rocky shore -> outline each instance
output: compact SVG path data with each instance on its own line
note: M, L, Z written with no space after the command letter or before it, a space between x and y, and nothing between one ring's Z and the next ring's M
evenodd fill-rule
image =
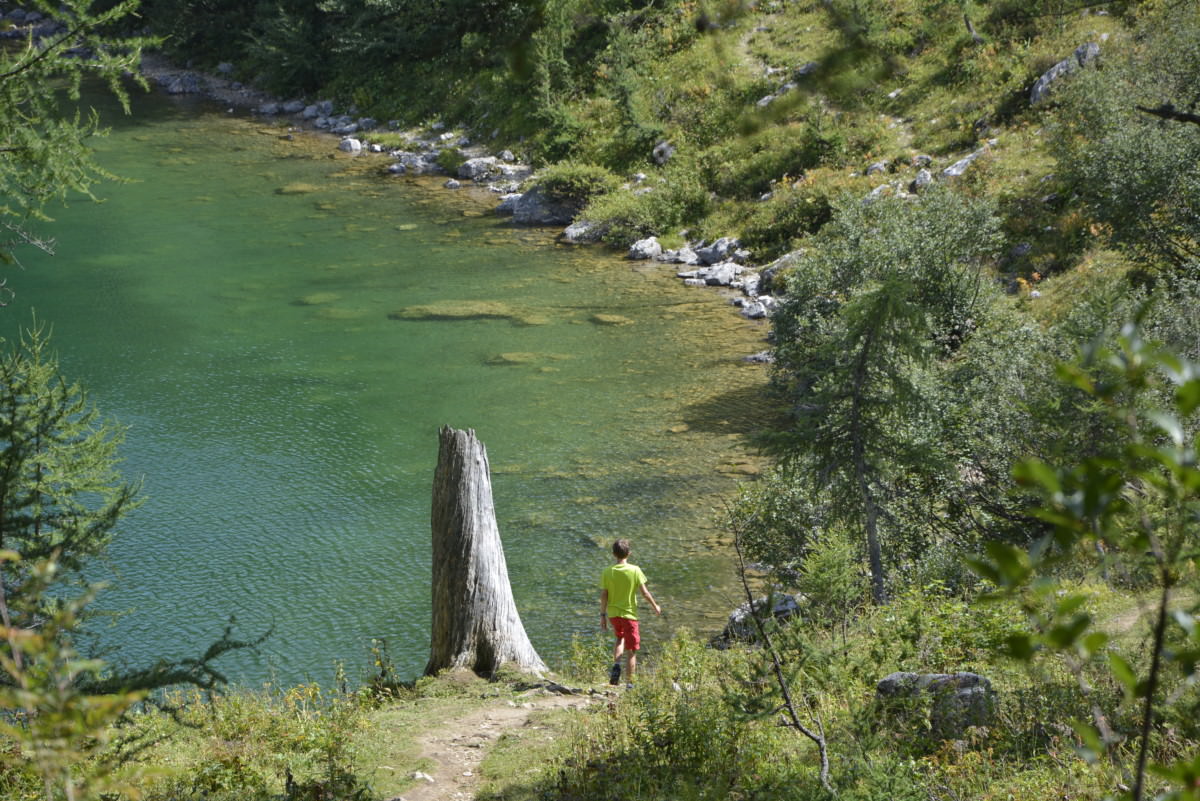
M219 64L215 75L177 66L156 53L145 53L142 62L142 75L169 95L196 95L227 106L229 112L249 112L299 130L315 130L336 137L336 150L354 156L379 158L381 172L393 176L445 176L444 188L455 190L467 185L484 188L496 194L495 213L511 217L514 224L528 226L564 226L560 241L579 245L599 242L604 232L600 227L579 218L577 206L557 200L543 191L531 166L522 162L508 149L496 153L436 120L426 128L402 130L397 121L384 122L358 115L356 107L338 109L332 100L282 99L231 79L233 65ZM735 238L723 237L713 242L690 242L675 250L664 250L655 236L633 243L626 258L677 265L676 275L686 286L723 288L743 316L756 321L769 317L778 306L773 278L797 254L790 254L759 269L749 264L750 254ZM772 361L769 349L746 357L747 361L762 363ZM632 184L645 177L634 176ZM661 158L671 157L664 149Z

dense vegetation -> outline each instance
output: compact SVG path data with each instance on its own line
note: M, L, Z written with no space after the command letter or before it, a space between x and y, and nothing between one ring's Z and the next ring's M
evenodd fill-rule
M1200 519L1200 474L1196 461L1200 346L1200 15L1194 2L853 0L741 3L624 0L233 2L222 0L145 0L143 20L171 52L205 66L230 61L239 75L285 94L331 95L376 117L420 125L442 118L544 166L543 188L574 203L618 246L652 233L672 243L736 234L762 265L778 257L771 287L782 303L772 320L774 385L788 421L760 438L778 466L729 505L725 524L763 582L801 594L801 621L769 631L771 645L715 651L682 632L635 691L582 717L542 759L538 777L495 789L493 798L825 798L833 788L843 798L1200 798ZM351 734L394 700L436 691L429 684L399 691L389 679L369 693L296 690L213 703L186 698L184 721L211 714L205 735L189 734L155 712L63 752L92 766L136 743L170 734L190 745L142 750L139 769L170 762L182 776L137 781L149 798L347 797L371 793ZM984 673L999 693L993 721L946 740L926 709L884 710L875 696L875 682L895 670ZM72 147L25 166L6 156L5 212L26 218L57 192L47 165L67 163L77 177L91 175ZM61 792L63 773L26 764L7 750L0 785L14 796ZM42 599L46 547L23 563L6 554L5 585ZM1035 106L1028 91L1042 73L1089 42L1100 54L1059 79ZM964 173L910 193L910 182L978 151ZM566 668L591 681L603 674L598 645ZM94 732L141 696L115 695L106 714L87 718ZM49 638L36 642L51 665L70 664ZM11 638L4 668L20 679L17 641ZM52 107L1 99L46 121ZM270 752L249 748L247 731L264 731ZM77 610L69 606L47 618L68 629ZM664 140L676 149L663 165L651 153ZM38 483L27 471L12 480L24 492ZM625 184L637 171L648 174L640 192ZM25 195L9 175L34 176ZM3 547L20 549L30 539L7 535ZM9 726L16 743L31 729Z

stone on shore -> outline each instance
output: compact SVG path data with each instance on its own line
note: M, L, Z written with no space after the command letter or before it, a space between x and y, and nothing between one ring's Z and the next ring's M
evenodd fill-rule
M184 73L169 80L165 87L165 91L169 94L194 94L202 92L202 85L199 77L192 73Z
M703 247L696 248L695 253L701 263L705 265L713 265L733 259L740 243L737 239L726 237L721 237L710 245Z
M354 154L359 154L362 150L362 142L356 138L350 137L346 137L341 140L338 146L339 151Z
M467 160L460 165L457 171L457 178L479 182L485 182L501 174L499 166L499 160L495 157L475 157Z
M635 242L630 246L626 257L631 260L643 260L654 259L662 254L662 248L656 237L652 236Z
M605 232L605 228L586 220L577 220L565 228L562 235L564 241L574 244L596 243L601 240Z
M513 217L515 223L522 225L566 225L571 223L579 209L573 204L553 199L544 193L540 186L522 194L515 204Z
M521 198L521 193L510 193L502 196L500 202L495 208L495 214L510 216L514 214L517 201Z

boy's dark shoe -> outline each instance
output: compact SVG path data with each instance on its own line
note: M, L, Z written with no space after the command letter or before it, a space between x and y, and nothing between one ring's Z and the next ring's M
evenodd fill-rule
M621 668L619 663L614 663L610 669L609 676L609 681L610 685L618 685L620 682Z

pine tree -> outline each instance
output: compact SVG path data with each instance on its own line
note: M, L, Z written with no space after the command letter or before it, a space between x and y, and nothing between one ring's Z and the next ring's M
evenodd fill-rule
M22 4L26 10L39 12L44 18L26 29L19 46L0 48L0 262L14 263L14 247L27 244L52 252L54 244L29 228L30 221L47 221L46 203L74 192L88 194L96 181L114 177L94 162L86 140L103 132L95 111L85 114L78 109L84 79L102 79L127 110L128 96L123 81L128 74L144 85L137 72L142 47L148 40L136 37L112 36L112 25L133 15L138 0L126 0L111 6L89 0L34 0ZM8 279L0 277L0 289Z
M0 357L0 548L21 553L23 565L54 558L66 578L78 573L85 562L105 549L121 516L137 505L136 487L120 478L116 450L122 439L122 430L101 418L79 385L67 382L61 375L43 329L36 326L23 335L19 344ZM20 599L12 594L25 580L14 563L0 568L0 578L8 587L10 607L21 608Z

